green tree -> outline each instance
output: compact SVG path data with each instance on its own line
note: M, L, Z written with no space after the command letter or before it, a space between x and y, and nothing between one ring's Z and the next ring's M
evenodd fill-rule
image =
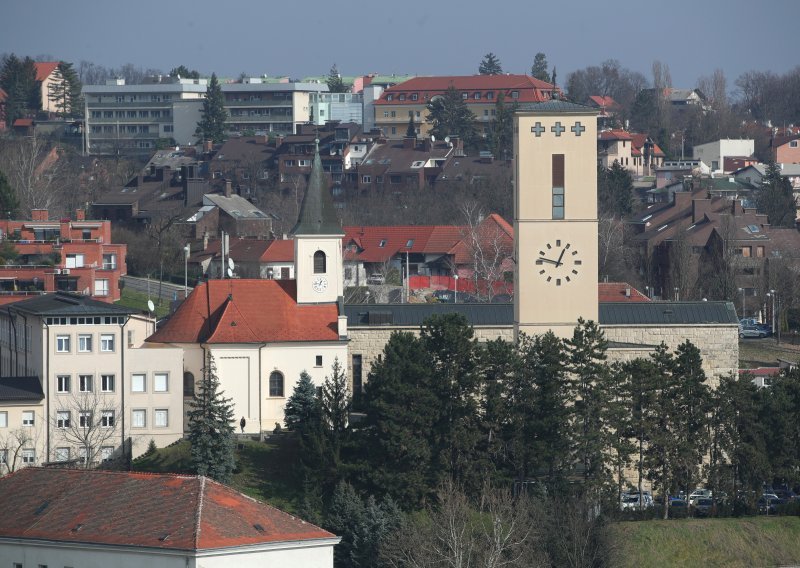
M756 203L759 212L767 214L771 226L786 227L794 227L797 208L791 183L787 177L782 176L780 166L771 161L766 167L766 171L759 188L756 193Z
M185 65L180 65L172 69L169 73L169 77L179 77L185 79L200 79L200 73L196 70L189 70Z
M211 140L215 143L220 143L224 141L225 135L225 124L228 117L227 112L224 107L224 97L219 83L216 74L212 74L201 109L201 118L196 129L195 134L199 141L207 140Z
M299 379L293 390L292 395L288 398L284 413L284 421L287 428L294 431L300 431L310 423L311 423L316 413L317 399L316 389L309 374L305 371L302 371Z
M405 137L410 138L416 138L417 134L416 133L416 129L413 116L409 116L409 120Z
M330 70L326 82L330 93L343 93L347 92L347 87L342 79L342 78L335 63L334 63Z
M796 479L800 470L800 366L792 370L783 370L779 376L774 378L769 388L760 389L759 393L761 398L759 417L765 432L765 445L770 467L771 481L786 483Z
M548 62L545 54L539 51L535 56L531 71L531 76L535 78L549 83L551 79L550 73L548 71Z
M230 399L224 398L221 390L213 356L209 352L206 356L201 380L194 398L190 403L189 420L189 439L191 443L191 458L194 470L200 475L208 476L222 483L230 483L235 466L235 458L233 438L234 426L233 427L234 414Z
M633 180L630 172L615 160L610 168L598 167L598 212L600 216L611 216L622 218L630 215L633 209Z
M505 93L500 90L495 103L495 115L491 123L490 142L493 154L499 159L509 159L513 152L513 123L514 115L519 105L514 101L511 105L507 105L505 101Z
M347 377L337 357L334 361L332 368L331 375L326 377L322 387L321 398L321 406L322 416L335 460L338 465L341 448L344 443L348 428L348 420L351 401L349 393Z
M499 75L503 73L502 67L499 58L489 51L484 57L479 66L479 74L484 75Z
M41 109L41 92L36 78L37 74L34 60L29 57L22 59L13 54L4 57L0 65L0 86L6 93L7 97L5 103L5 118L7 126L11 127L16 119L33 115Z
M434 96L427 106L429 113L426 119L432 126L430 133L435 135L438 139L443 139L448 136L460 136L465 146L471 146L475 140L476 136L475 115L471 112L461 94L452 85L441 95Z
M54 73L54 80L49 87L48 97L54 104L57 114L62 117L72 116L73 117L79 117L83 115L83 102L81 94L82 86L77 74L73 67L72 63L60 62Z
M4 173L0 170L0 215L7 218L15 218L16 213L19 206L19 202L16 193L8 181Z

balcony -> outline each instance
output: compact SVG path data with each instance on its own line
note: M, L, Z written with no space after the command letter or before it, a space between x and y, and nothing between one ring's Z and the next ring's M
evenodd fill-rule
M229 108L239 108L248 107L252 108L273 107L282 107L293 108L293 100L270 100L266 99L264 100L243 100L239 101L227 100L224 103L224 107Z
M130 124L137 123L135 124L150 123L172 123L174 117L171 116L167 117L119 117L121 118L113 117L114 118L106 117L98 117L90 118L89 121L92 124Z
M265 123L286 122L290 123L294 121L292 116L277 116L255 115L253 116L229 116L226 122L228 124L259 123Z
M169 109L172 107L173 101L165 101L157 102L145 101L123 102L88 102L88 111L103 109L117 108L122 109L131 108L129 109L150 108L162 108Z

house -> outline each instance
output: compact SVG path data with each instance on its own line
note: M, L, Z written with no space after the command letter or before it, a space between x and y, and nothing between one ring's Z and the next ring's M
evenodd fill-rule
M476 117L478 131L486 134L493 119L498 95L503 92L507 104L546 101L559 89L551 84L529 76L507 74L502 75L445 76L427 77L416 77L388 88L374 102L374 127L381 129L388 139L398 139L405 136L410 118L418 125L416 134L424 138L428 136L431 126L426 120L428 113L428 104L441 95L451 86L460 92L468 108Z
M225 141L219 149L209 164L210 176L214 179L224 179L231 180L238 194L247 197L254 195L259 183L263 183L270 179L270 167L275 149L275 142L270 140L267 135L244 137L233 137Z
M726 157L749 157L754 155L754 140L750 139L721 139L709 143L693 146L693 157L706 163L710 168L712 172L728 173L734 170L724 170Z
M760 388L767 387L771 385L773 379L780 375L783 368L779 366L777 367L761 367L746 369L739 369L738 374L740 378L749 377L754 384Z
M0 270L0 304L14 302L27 297L60 291L75 292L106 302L114 302L120 299L120 278L126 274L126 260L127 245L111 243L111 225L109 221L87 220L83 210L76 211L74 219L64 218L51 221L47 210L33 210L31 220L0 220L0 241L9 251Z
M184 568L189 567L234 565L244 568L263 566L278 568L333 568L333 547L341 540L329 532L205 477L187 475L65 469L26 468L0 479L0 496L13 515L6 515L0 522L0 555L9 566L112 566L123 568L150 566Z
M344 123L352 122L359 125L363 124L364 104L364 93L348 92L344 93L312 92L309 96L309 101L311 112L311 122L317 125L323 125L330 121L336 121Z
M229 239L229 247L226 257L231 259L234 263L233 275L238 278L287 280L294 278L294 239L274 239L270 240L254 238L233 238ZM221 244L220 239L213 239L203 238L203 248L190 253L189 265L197 268L197 272L204 274L211 278L222 278L222 267Z
M272 234L272 218L243 197L232 193L231 182L226 182L224 194L203 194L203 210L207 211L207 207L214 207L218 212L216 230L212 233L216 235L218 231L223 231L234 237L247 237L266 238ZM204 224L204 229L208 232L209 227Z
M660 166L655 169L656 183L656 189L662 188L673 183L682 181L686 177L710 176L711 172L710 168L702 160L683 159L681 160L666 160L662 162Z
M134 310L69 293L56 292L8 304L0 313L0 377L29 377L18 386L35 394L30 377L34 377L39 384L44 398L38 411L32 406L28 417L23 413L21 422L8 423L9 432L22 429L29 444L22 448L31 451L32 463L78 460L96 463L117 458L127 460L144 453L151 439L161 448L181 438L183 432L184 386L181 351L174 349L145 349L144 338L154 330L154 319L136 314ZM0 408L11 421L13 412L6 405Z
M622 107L611 97L607 95L593 95L586 101L586 106L596 109L598 112L597 121L598 119L598 128L602 129L613 128L617 122L617 116Z
M409 189L421 189L435 184L448 160L456 156L464 156L462 140L454 136L452 141L434 141L429 138L421 141L415 138L407 137L400 140L378 140L367 153L357 170L356 188L360 191L386 191L399 192Z
M598 164L608 169L616 162L629 171L634 176L651 176L655 169L663 164L665 155L659 146L646 134L630 133L622 129L611 129L598 132Z
M776 163L796 164L800 162L800 127L791 126L780 129L774 129L770 141L770 146L772 154L772 160Z
M64 80L57 69L61 62L54 61L52 62L35 62L36 74L36 80L40 87L41 109L49 114L59 112L60 109L56 108L56 103L50 99L51 88L55 88L55 85L63 84Z
M0 476L24 467L37 463L37 451L40 447L39 428L46 414L45 410L44 393L38 376L0 376Z

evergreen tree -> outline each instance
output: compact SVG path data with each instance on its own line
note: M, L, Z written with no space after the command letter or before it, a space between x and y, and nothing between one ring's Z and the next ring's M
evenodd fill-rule
M36 78L37 74L34 60L29 57L20 59L13 53L3 58L0 68L0 87L6 92L7 96L5 103L5 117L7 126L11 127L16 119L35 115L41 108L41 92Z
M19 206L19 201L15 192L8 181L4 173L0 170L0 215L7 218L15 218L16 213Z
M432 126L430 133L435 135L439 139L443 139L448 136L460 136L465 146L472 145L476 137L475 116L470 110L459 92L452 85L440 96L435 97L426 105L430 114L425 118Z
M234 414L230 399L224 398L221 390L212 353L207 353L201 381L198 386L196 395L190 404L189 419L189 439L191 443L191 458L193 466L198 475L205 475L223 483L230 483L235 466L235 458L233 438L234 426L233 427Z
M76 72L71 63L60 62L54 73L56 79L49 85L48 99L53 102L56 109L57 114L62 117L79 117L83 115L83 102L81 94L82 86Z
M535 78L549 83L551 78L550 74L548 71L548 62L545 54L539 51L535 56L531 71L531 76Z
M781 227L794 227L797 208L791 182L788 177L782 176L780 166L771 161L767 166L766 171L759 188L756 192L756 203L759 212L766 214L771 225Z
M630 172L615 160L610 168L598 167L598 211L601 216L610 216L621 218L629 216L633 209L633 180Z
M341 448L344 443L347 431L350 408L350 398L347 377L337 357L333 363L331 375L326 377L322 387L321 402L322 418L324 422L336 462L338 463Z
M326 82L330 93L343 93L347 92L347 87L343 81L338 69L335 63L331 68Z
M625 480L625 469L631 465L631 457L637 451L632 425L634 421L635 411L632 394L632 373L627 372L624 364L614 363L610 368L608 407L606 411L610 456L610 461L617 480L616 497L615 502L619 503L621 499Z
M500 339L488 341L478 352L480 372L483 378L481 395L479 396L481 425L481 441L478 454L485 457L485 464L480 468L484 470L483 478L491 480L496 475L501 474L506 464L506 439L507 423L510 415L506 393L509 384L518 368L516 347L513 343ZM496 479L497 483L504 483L505 479Z
M484 57L479 66L479 74L484 75L499 75L503 73L502 67L499 58L489 51Z
M619 427L626 433L626 437L634 443L633 453L635 462L637 489L641 496L643 488L643 481L645 477L645 448L648 444L650 427L649 418L654 414L653 403L653 390L657 385L660 374L655 364L649 359L638 358L625 363L621 367L622 381L627 391L627 405L629 410L626 417L620 417Z
M215 143L220 143L224 141L225 135L225 124L228 117L227 112L224 107L224 97L219 83L216 74L212 74L201 109L201 118L196 129L195 134L199 141L207 140L211 140Z
M183 79L200 79L200 73L196 70L189 70L185 65L180 65L177 67L172 69L169 73L169 77L179 77Z
M495 115L491 125L490 141L493 154L499 159L509 159L513 152L513 121L518 105L515 100L510 106L505 103L505 96L504 92L500 91L495 102Z
M305 427L312 422L316 412L317 399L316 388L313 383L310 376L306 371L302 371L299 379L293 390L292 395L288 398L284 413L284 421L288 429L295 431L300 431Z
M416 129L413 116L409 116L409 121L406 132L405 137L410 138L416 138L417 134L416 133Z
M792 370L783 370L779 376L774 378L769 388L760 389L759 395L761 399L759 417L765 433L765 449L769 458L770 474L773 481L784 483L797 479L797 473L800 469L800 366Z

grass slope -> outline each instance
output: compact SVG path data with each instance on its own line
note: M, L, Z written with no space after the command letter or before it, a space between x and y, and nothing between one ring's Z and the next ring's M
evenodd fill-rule
M739 342L739 360L741 368L751 368L763 366L777 366L778 359L793 361L800 359L800 346L783 343L779 346L774 339L767 339L765 340L743 340Z
M620 567L645 568L688 566L724 567L779 566L800 564L800 517L763 517L630 522L616 524L611 528Z
M127 307L145 312L148 311L147 300L147 294L142 292L138 292L128 288L123 288L120 299L117 304L118 305ZM160 318L169 314L169 302L163 301L159 306L157 299L152 299L156 305L155 310L156 316Z

